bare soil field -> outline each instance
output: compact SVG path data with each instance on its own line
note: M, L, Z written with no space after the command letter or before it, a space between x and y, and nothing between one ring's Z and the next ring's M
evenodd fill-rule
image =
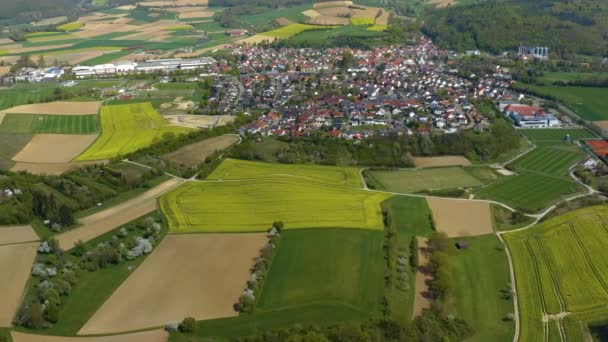
M265 234L194 234L190 235L168 235L145 261L114 293L82 328L78 334L96 334L119 331L129 331L179 321L188 316L201 320L237 316L233 306L238 300L250 275L249 271L260 250L267 241Z
M366 9L362 10L356 10L353 16L355 18L376 18L380 13L380 8L374 7L363 7Z
M207 128L225 125L231 123L235 120L234 116L223 115L219 116L199 115L167 115L165 117L171 125L194 128Z
M67 48L72 46L74 44L59 44L55 45L49 45L33 47L25 47L13 49L10 49L8 53L13 54L27 53L46 50L57 49L62 49Z
M98 136L97 134L91 135L55 134L36 134L30 142L18 153L12 159L17 162L32 163L66 163L71 161L78 156L96 140Z
M33 174L40 175L60 175L68 171L77 169L83 166L89 165L100 164L105 164L109 161L100 160L100 161L73 162L65 163L28 163L18 162L9 170L13 172L25 171Z
M117 9L121 10L125 10L129 11L134 9L137 7L134 5L125 5L123 6L117 7Z
M174 0L170 1L166 0L164 1L147 1L139 2L138 5L149 7L169 7L190 6L194 5L207 6L208 4L208 0Z
M179 16L180 19L202 18L208 18L213 16L215 12L211 11L196 11L192 12L188 12L180 13Z
M289 19L284 17L280 17L280 18L275 19L275 22L281 26L286 26L292 24L296 23L295 22Z
M171 190L181 184L183 181L178 179L172 178L137 197L115 206L83 218L78 221L82 226L56 236L60 246L65 250L69 250L79 241L85 242L110 231L120 226L147 214L157 209L157 198L164 193Z
M0 294L0 327L9 327L20 304L27 281L29 277L32 265L37 252L38 243L19 244L0 246Z
M419 249L418 250L418 262L419 266L415 278L415 286L414 309L413 318L421 315L424 309L429 309L431 306L431 300L429 294L428 282L432 279L430 273L427 268L429 261L429 257L427 250L428 239L420 237L417 237Z
M38 241L39 239L32 227L28 225L24 226L0 226L0 245L14 244L27 242Z
M159 8L159 10L162 10L170 12L179 13L194 12L206 9L204 7L196 6L184 6L182 7L173 7Z
M13 342L167 342L169 337L168 333L162 329L154 330L119 335L92 337L69 337L53 336L29 334L15 331L11 332Z
M12 39L8 38L0 38L0 44L12 44L15 42Z
M1 111L5 113L22 114L28 114L71 115L98 114L102 102L96 101L92 102L54 102L17 106Z
M270 37L261 35L254 35L252 36L247 38L241 39L236 41L235 44L255 44L265 42L271 42L279 38Z
M388 11L382 8L380 14L376 19L375 25L388 25L389 22L391 17L391 13Z
M313 25L320 25L324 26L335 25L349 25L351 21L347 18L343 18L323 15L320 15L315 17L306 19L305 23Z
M329 7L327 8L318 8L317 11L322 15L348 18L354 15L355 11L350 9L346 7Z
M482 201L466 200L459 200L443 198L427 198L427 202L431 210L435 226L437 231L446 233L448 237L476 236L479 235L491 234L493 231L490 203Z
M419 168L433 167L454 166L467 166L471 165L469 160L462 156L443 156L441 157L415 157L414 162L415 166Z
M315 10L310 9L312 10L307 10L302 12L302 14L310 18L313 18L318 16L322 14Z
M3 76L10 72L10 66L0 66L0 76Z
M327 2L321 2L315 3L313 4L313 8L333 7L346 6L354 5L352 1L329 1Z
M209 156L218 151L224 150L237 142L238 138L232 135L224 135L222 136L214 137L200 142L185 146L173 152L163 155L161 158L175 163L185 165L190 167L198 165L204 161Z

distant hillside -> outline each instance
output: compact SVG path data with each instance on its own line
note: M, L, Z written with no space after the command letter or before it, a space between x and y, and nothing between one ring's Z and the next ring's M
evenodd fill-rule
M0 20L9 19L16 19L19 23L38 20L45 18L63 16L68 16L73 13L79 11L79 4L83 2L82 0L0 0Z
M568 52L592 55L608 55L608 1L604 0L512 0L510 1L494 1L468 6L460 6L428 11L423 30L438 43L444 46L458 50L463 50L477 48L497 53L507 50L513 51L519 44L549 46L553 52Z

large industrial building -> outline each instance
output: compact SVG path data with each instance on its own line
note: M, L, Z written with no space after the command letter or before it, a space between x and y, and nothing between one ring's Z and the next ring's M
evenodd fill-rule
M164 70L166 71L202 68L217 63L216 59L209 57L200 57L202 58L186 59L177 58L173 59L164 59L150 60L143 62L118 62L115 64L103 64L92 66L77 66L72 69L72 73L79 78L83 78L101 75L108 75L133 72L149 72L157 70Z

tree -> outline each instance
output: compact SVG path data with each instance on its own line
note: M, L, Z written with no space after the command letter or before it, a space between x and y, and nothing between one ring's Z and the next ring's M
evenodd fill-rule
M179 330L184 333L193 333L195 330L196 326L196 322L194 318L192 317L188 317L183 319L183 320L179 326Z
M43 308L41 304L36 302L31 304L27 311L25 318L25 325L30 328L39 329L43 327L44 321L43 312Z
M43 55L40 55L38 58L38 63L37 61L38 67L43 68L46 66L45 60Z
M349 68L353 65L354 61L354 57L352 53L348 51L344 51L346 52L343 52L341 57L342 57L338 64L341 68L345 70Z

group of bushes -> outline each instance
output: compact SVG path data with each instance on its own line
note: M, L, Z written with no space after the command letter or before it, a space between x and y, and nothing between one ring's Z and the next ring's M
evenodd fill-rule
M141 255L150 253L161 237L162 227L159 218L150 216L143 219L129 224L105 236L96 243L86 243L78 242L74 248L66 252L60 249L56 240L51 239L42 242L38 249L38 257L32 269L32 284L29 291L29 295L16 316L15 321L16 325L34 329L48 328L59 321L63 299L69 296L73 287L77 287L80 279L86 276L87 272L94 272L98 270L113 267L127 261L133 260Z
M260 256L256 258L255 263L251 271L251 277L247 284L247 286L240 297L239 302L236 307L240 313L250 313L254 311L257 300L257 296L261 293L265 279L269 270L278 247L280 243L280 238L281 232L284 226L282 222L279 221L274 223L268 234L269 242L260 250Z

